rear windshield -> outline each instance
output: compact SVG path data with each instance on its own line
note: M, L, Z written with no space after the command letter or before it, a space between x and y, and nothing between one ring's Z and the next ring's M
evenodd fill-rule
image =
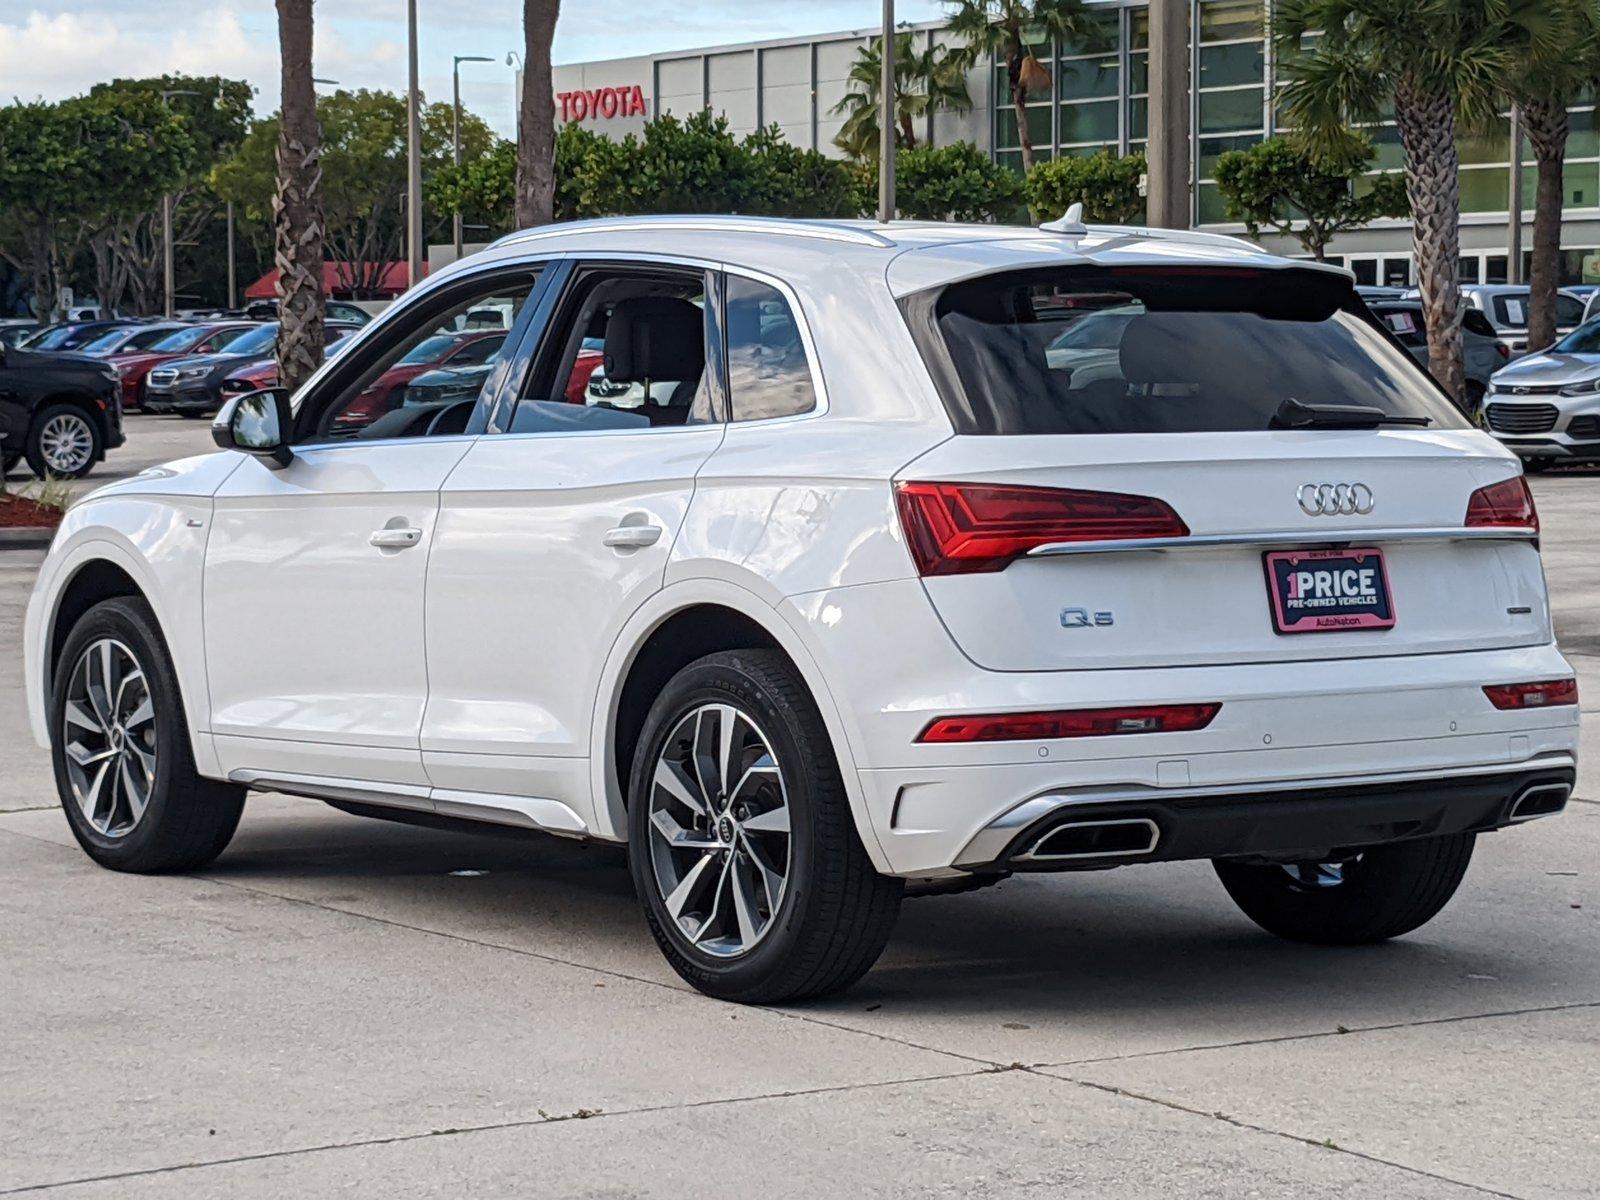
M1358 405L1396 416L1428 418L1431 427L1462 428L1467 423L1409 355L1365 318L1339 306L1359 304L1342 276L1306 270L1273 271L1068 268L987 275L906 303L914 331L924 325L923 345L959 433L1013 435L1267 430L1286 400L1308 405Z

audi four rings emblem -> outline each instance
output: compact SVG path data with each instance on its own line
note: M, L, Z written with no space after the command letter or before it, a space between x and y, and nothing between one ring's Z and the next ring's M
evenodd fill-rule
M1367 515L1374 511L1375 499L1372 490L1364 483L1345 484L1307 483L1298 488L1297 499L1301 510L1310 516Z

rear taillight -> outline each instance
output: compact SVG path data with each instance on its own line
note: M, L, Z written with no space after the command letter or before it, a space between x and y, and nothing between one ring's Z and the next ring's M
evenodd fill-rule
M1503 710L1523 709L1554 706L1575 705L1578 701L1578 686L1575 678L1557 680L1487 686L1482 689L1495 708Z
M1470 496L1464 523L1469 527L1505 527L1530 528L1537 532L1540 525L1533 497L1524 476L1517 476L1476 490Z
M1005 713L942 717L931 722L917 740L924 743L960 743L1107 736L1144 733L1194 731L1206 728L1221 709L1220 703L1207 703L1103 708L1024 713Z
M1167 503L1155 498L1109 492L971 483L918 482L900 482L896 487L897 505L909 548L921 576L929 576L1000 571L1021 554L1051 543L1178 537L1188 536L1189 529Z

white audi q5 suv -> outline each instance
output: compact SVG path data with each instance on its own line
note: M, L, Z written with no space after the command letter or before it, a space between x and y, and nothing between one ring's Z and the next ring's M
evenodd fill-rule
M1083 226L1073 216L1043 229L686 217L595 221L520 233L427 280L370 326L293 397L263 391L231 400L213 431L224 449L102 488L68 512L30 602L24 646L32 719L78 841L98 864L136 873L195 869L223 851L252 788L313 797L350 812L424 822L486 822L626 845L647 924L676 971L706 993L742 1002L792 999L842 989L867 971L888 939L904 887L958 889L1016 873L1209 858L1242 911L1275 935L1321 944L1383 940L1427 922L1458 887L1478 835L1561 810L1574 783L1577 719L1574 674L1553 643L1533 502L1514 456L1468 423L1360 302L1345 271L1279 259L1222 236ZM504 348L485 366L408 382L406 356L488 314L505 324Z

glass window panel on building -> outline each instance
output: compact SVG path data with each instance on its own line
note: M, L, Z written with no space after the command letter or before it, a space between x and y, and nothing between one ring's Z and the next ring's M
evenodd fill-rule
M1060 137L1062 145L1087 142L1115 142L1118 135L1118 110L1117 101L1110 101L1062 105L1060 117L1061 122Z
M1120 12L1115 8L1103 8L1090 14L1090 27L1083 37L1064 40L1059 48L1062 57L1104 54L1115 51L1120 41Z
M1035 150L1048 152L1053 142L1052 116L1049 104L1031 104L1026 108L1028 128L1031 142ZM1021 144L1017 135L1017 118L1014 108L1008 103L998 108L996 112L996 147L1002 150L1019 148Z
M1199 80L1202 89L1251 83L1261 83L1264 77L1265 50L1263 42L1254 41L1215 46L1201 46L1199 53Z
M1064 102L1088 99L1113 98L1119 95L1120 67L1115 55L1095 58L1064 60L1058 64L1057 73L1058 96Z
M1199 133L1208 134L1262 129L1264 94L1261 86L1215 92L1202 92L1199 98Z
M1265 30L1265 10L1260 0L1214 0L1200 5L1199 28L1199 42L1205 43L1263 37Z
M1460 189L1461 211L1465 213L1492 212L1505 213L1509 200L1509 172L1503 167L1486 167L1473 169L1463 169L1460 173Z

